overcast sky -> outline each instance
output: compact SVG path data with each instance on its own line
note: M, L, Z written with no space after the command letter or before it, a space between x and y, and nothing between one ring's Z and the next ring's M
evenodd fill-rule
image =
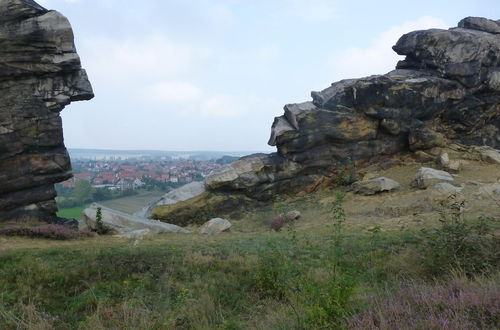
M96 96L92 101L73 103L62 112L66 146L72 148L174 150L273 151L267 144L273 117L281 115L284 104L310 100L310 91L323 89L338 80L388 72L394 68L398 57L391 49L401 34L414 30L455 26L465 16L483 16L500 20L500 1L496 0L343 1L337 0L38 0L45 8L58 10L69 18L73 26L78 51L92 83Z

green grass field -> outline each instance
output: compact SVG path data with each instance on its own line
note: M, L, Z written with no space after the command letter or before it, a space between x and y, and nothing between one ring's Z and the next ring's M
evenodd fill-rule
M161 197L161 196L166 193L157 191L151 192L146 192L136 195L117 199L99 202L101 204L105 206L125 213L132 214L140 210L145 206ZM57 215L63 218L71 218L79 220L83 220L80 218L85 207L81 205L80 207L68 208L60 209Z
M100 202L100 204L105 206L125 213L132 214L140 210L144 207L150 203L155 201L165 194L164 192L153 191L155 192L148 192L142 193L138 195Z
M102 236L65 241L12 237L0 237L0 329L266 329L493 329L500 329L498 306L500 290L498 223L489 224L462 222L444 224L428 223L422 226L432 230L422 233L419 228L396 229L383 223L379 226L360 228L355 218L345 217L340 206L333 203L337 194L326 194L330 205L323 205L313 198L284 202L279 208L284 210L299 209L303 215L297 223L278 232L271 231L266 223L277 213L276 208L266 207L247 214L240 221L234 221L230 232L211 236L197 234L196 228L190 228L194 234L164 234L146 238L138 243L110 236Z
M77 220L81 220L82 213L85 207L83 206L79 206L81 207L68 208L59 210L57 214L58 216L63 218L67 218L71 219L72 218Z

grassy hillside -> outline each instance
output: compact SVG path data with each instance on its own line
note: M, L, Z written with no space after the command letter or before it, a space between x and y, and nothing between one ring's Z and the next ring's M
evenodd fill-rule
M491 219L469 221L451 216L451 220L420 222L405 226L395 226L386 222L367 224L345 212L339 199L338 193L333 191L284 202L248 214L241 220L235 221L231 232L216 236L166 234L147 239L139 243L110 237L100 237L64 242L0 237L0 329L292 329L362 329L441 328L444 323L451 329L494 329L500 327L499 302L500 291L498 222ZM285 226L279 233L268 229L268 221L278 213L294 209L300 210L304 216L294 224Z

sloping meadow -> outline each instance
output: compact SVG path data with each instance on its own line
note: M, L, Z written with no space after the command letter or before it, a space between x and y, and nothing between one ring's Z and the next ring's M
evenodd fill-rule
M350 229L342 207L342 194L337 194L321 216L325 223L321 231L288 223L278 232L258 228L269 219L272 209L252 214L252 218L262 218L253 229L214 236L165 234L142 242L136 247L132 242L106 237L89 238L84 240L54 244L39 240L37 249L10 249L0 254L0 329L307 329L379 329L494 329L500 327L499 243L497 223L491 219L469 220L453 217L443 217L442 222L431 226L424 230L388 230L375 226L362 231ZM292 206L284 202L279 208L288 208Z

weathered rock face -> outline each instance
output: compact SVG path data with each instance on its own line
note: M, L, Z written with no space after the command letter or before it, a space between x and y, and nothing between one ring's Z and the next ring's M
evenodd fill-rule
M0 197L0 221L11 220L42 220L52 222L62 220L55 217L56 208L54 183L66 180L72 176L70 160L64 144L61 118L59 113L72 101L87 100L93 98L93 92L85 71L81 67L79 58L74 45L72 29L67 19L57 11L48 11L31 0L1 0L0 5Z
M156 201L149 204L139 211L133 215L140 218L149 218L156 207L164 205L170 205L178 203L198 196L204 193L206 190L204 182L192 182L170 192L164 195Z
M343 165L353 165L361 166L401 153L424 153L436 147L451 145L486 145L500 150L500 21L469 17L461 21L458 28L443 30L434 29L409 33L401 37L393 48L398 54L407 56L405 60L398 63L396 69L384 75L377 75L359 79L342 80L319 92L312 92L312 101L286 105L282 116L275 118L272 128L269 144L277 147L278 153L252 155L237 161L221 172L206 179L207 192L228 193L261 201L272 200L276 195L306 193L335 179ZM186 200L185 207L192 205Z
M461 21L458 28L447 30L434 29L409 33L401 37L393 48L399 55L406 55L406 60L398 62L396 70L387 74L340 81L320 92L312 92L312 102L285 105L283 116L275 118L269 144L278 148L278 154L251 156L232 165L232 169L225 170L233 176L217 174L207 181L209 189L220 190L221 183L226 191L241 191L244 185L246 194L250 197L261 199L277 193L289 192L288 188L306 177L313 181L334 176L339 163L365 164L380 158L404 152L425 150L455 143L469 145L485 145L500 149L500 22L487 19L470 17ZM253 172L249 171L236 175L237 169L256 162L273 164L265 170L266 178L261 175L262 169ZM260 192L264 187L268 193L264 197Z

